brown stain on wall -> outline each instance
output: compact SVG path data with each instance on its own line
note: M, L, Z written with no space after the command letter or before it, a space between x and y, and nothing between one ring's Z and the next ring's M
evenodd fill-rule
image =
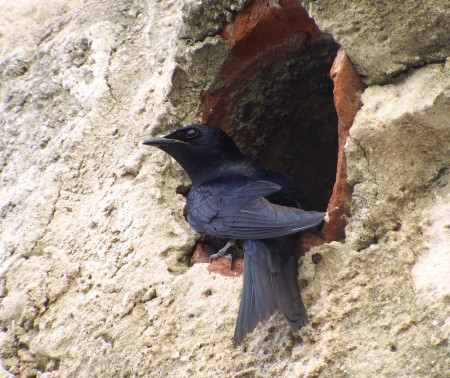
M342 49L338 52L330 72L331 77L334 83L334 96L335 106L338 116L338 142L339 144L336 180L331 198L328 205L329 222L325 224L321 234L326 242L336 240L341 240L345 238L345 217L348 213L351 196L351 189L346 181L347 177L347 167L344 147L356 114L361 107L360 97L365 88L361 78L354 68L350 60Z

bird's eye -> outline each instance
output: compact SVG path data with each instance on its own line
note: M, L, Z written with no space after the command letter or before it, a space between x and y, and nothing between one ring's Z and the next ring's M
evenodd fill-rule
M187 130L185 135L187 139L192 139L197 137L199 133L197 129L193 128L190 128L192 129Z

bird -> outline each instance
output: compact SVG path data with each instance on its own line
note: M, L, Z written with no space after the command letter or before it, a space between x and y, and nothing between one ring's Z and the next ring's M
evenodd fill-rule
M306 198L287 176L264 169L254 161L244 156L230 136L218 127L202 124L192 124L175 130L164 137L154 137L142 141L144 145L156 147L172 156L188 174L192 184L186 198L187 223L198 233L226 239L228 243L217 253L210 257L216 258L225 254L230 245L237 244L244 251L243 285L233 341L235 347L242 343L247 334L251 333L259 322L269 319L277 307L283 312L291 328L295 331L308 324L307 312L301 297L298 282L298 260L296 252L296 233L316 226L322 223L326 213L297 208L303 202L307 202Z

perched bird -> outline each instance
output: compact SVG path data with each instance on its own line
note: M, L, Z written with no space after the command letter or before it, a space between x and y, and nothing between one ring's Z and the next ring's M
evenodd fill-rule
M213 257L222 256L231 244L236 243L244 250L244 262L243 285L240 306L234 336L234 345L240 344L246 335L254 330L258 322L268 319L278 305L293 329L297 330L308 323L306 311L299 292L298 279L298 263L295 247L295 233L316 226L324 220L325 212L305 211L296 207L306 199L287 177L264 169L243 155L230 137L220 129L206 125L195 124L178 129L163 137L146 139L143 144L157 147L171 155L187 172L192 182L192 186L187 196L187 219L191 227L199 233L228 239L230 242Z

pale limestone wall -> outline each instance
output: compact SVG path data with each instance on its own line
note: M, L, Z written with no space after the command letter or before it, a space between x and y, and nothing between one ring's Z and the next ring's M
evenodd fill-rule
M242 279L208 274L206 263L187 268L186 257L197 237L183 219L184 197L175 192L180 183L187 184L188 178L168 156L140 145L141 140L182 124L200 120L200 93L213 84L214 75L228 51L218 37L211 37L243 2L199 6L200 2L92 2L38 1L0 2L0 263L1 319L0 348L4 376L79 377L134 376L398 376L443 376L449 371L448 340L450 333L450 214L449 196L450 130L449 67L433 51L433 63L417 69L411 63L406 74L388 79L389 85L368 87L362 96L363 107L357 115L346 148L350 183L353 187L352 214L347 227L347 241L315 248L304 257L299 276L309 283L302 293L312 325L293 335L280 313L258 328L238 349L231 348ZM311 12L320 27L329 28L343 48L364 57L367 50L355 28L342 33L332 28L342 19L313 7L316 2L310 2ZM368 74L372 59L354 57L359 71L379 83L380 73ZM388 25L392 41L399 40L404 28ZM364 17L383 22L368 6ZM324 259L317 265L311 262L312 253L320 253ZM378 47L375 36L370 47Z
M331 33L344 48L355 66L368 84L374 84L387 83L400 74L414 68L422 67L428 64L444 61L450 54L448 18L450 12L447 2L440 0L425 0L402 2L395 1L347 0L336 1L324 0L305 0L304 3L310 14L324 31Z

